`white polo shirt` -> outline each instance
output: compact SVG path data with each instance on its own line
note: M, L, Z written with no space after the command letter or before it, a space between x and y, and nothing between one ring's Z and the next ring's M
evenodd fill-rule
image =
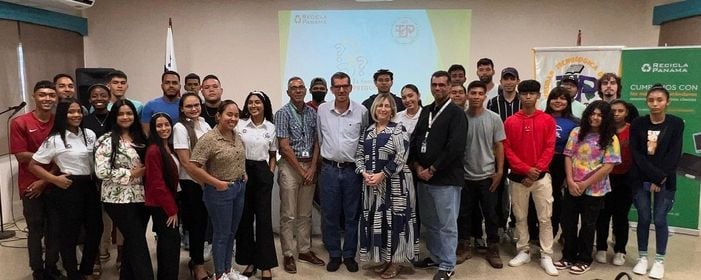
M253 121L249 119L241 119L238 123L235 130L239 136L240 136L245 147L246 155L246 160L263 161L267 161L269 158L269 152L275 152L278 150L277 145L277 139L274 124L265 119L261 125L255 125Z
M93 155L96 139L95 133L89 129L84 129L85 133L85 137L83 137L83 132L79 129L77 134L66 130L65 140L65 144L59 135L55 134L48 137L42 144L32 158L36 161L42 164L48 164L53 161L58 167L61 173L75 175L91 175L93 170Z
M182 123L178 122L173 127L173 146L175 150L190 150L190 139L188 135L187 129ZM195 135L199 140L206 132L211 130L210 126L203 117L198 117L198 122L194 129ZM179 175L179 179L184 180L190 180L194 181L184 168L180 168Z
M422 107L419 106L419 110L417 111L415 115L411 116L411 117L407 115L407 111L406 110L400 111L402 112L397 113L393 121L402 124L405 128L407 132L410 136L412 135L419 118L420 115L422 111Z

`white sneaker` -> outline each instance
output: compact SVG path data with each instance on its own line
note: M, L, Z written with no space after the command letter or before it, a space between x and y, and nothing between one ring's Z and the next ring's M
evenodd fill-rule
M530 254L526 251L520 251L516 256L509 261L509 266L516 267L524 264L530 262L531 258L530 259Z
M595 255L595 260L600 263L604 264L608 262L607 261L606 251L600 250L598 250Z
M210 261L212 257L212 244L207 242L205 242L203 252L203 257L205 262Z
M615 253L615 254L612 261L613 265L620 266L624 265L625 263L626 258L626 254L622 253Z
M558 276L559 274L558 270L557 269L554 265L551 257L549 256L545 256L541 257L541 266L548 275L553 276Z
M231 270L225 275L227 275L229 280L248 280L249 278L243 275L241 275L241 273L233 268L231 268Z
M647 273L648 263L648 261L646 257L642 257L640 258L639 258L636 265L634 266L633 271L635 274L644 275Z
M650 278L657 279L662 279L664 276L664 265L662 261L656 261L658 260L654 261L653 265L648 275Z
M229 278L227 274L225 273L223 274L218 278L215 279L217 280L229 280Z

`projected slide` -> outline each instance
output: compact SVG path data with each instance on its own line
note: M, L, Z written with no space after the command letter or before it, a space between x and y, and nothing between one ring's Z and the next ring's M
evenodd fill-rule
M394 73L394 84L391 91L399 96L401 87L408 83L416 84L419 88L424 102L429 102L432 98L429 90L430 74L437 70L446 70L452 64L456 63L466 65L469 61L469 49L471 10L349 10L279 11L279 20L281 71L283 77L282 88L287 89L286 81L289 77L300 76L308 84L311 79L318 76L328 80L333 73L340 71L348 73L351 77L353 86L352 99L360 102L376 92L372 75L379 69L388 69ZM290 100L283 92L282 97L283 104ZM332 100L333 96L329 90L326 100Z

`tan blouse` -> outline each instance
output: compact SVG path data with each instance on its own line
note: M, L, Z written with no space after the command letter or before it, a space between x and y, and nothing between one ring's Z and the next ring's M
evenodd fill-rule
M234 141L225 138L220 132L217 126L206 133L199 139L192 152L190 161L198 163L211 175L216 178L223 181L232 181L242 179L245 173L245 149L240 137L234 133Z

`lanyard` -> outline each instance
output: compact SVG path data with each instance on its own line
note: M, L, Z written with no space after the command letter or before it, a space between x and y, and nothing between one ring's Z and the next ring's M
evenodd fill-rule
M294 107L295 106L291 103L288 103L288 108L291 114L299 124L302 130L303 138L305 134L306 136L306 129L304 119L304 109L302 112L300 118L300 115Z
M431 128L433 123L444 110L449 104L451 102L450 100L446 100L444 105L441 108L436 114L435 118L434 118L432 110L429 114L428 124L428 128L425 134L424 140L422 141L426 142L428 138Z

